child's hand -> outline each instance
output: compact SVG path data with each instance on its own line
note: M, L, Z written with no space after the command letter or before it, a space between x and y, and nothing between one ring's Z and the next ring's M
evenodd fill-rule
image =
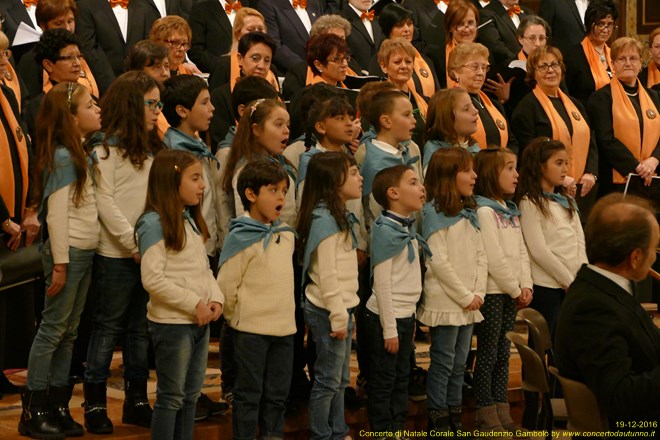
M465 309L468 311L475 311L479 309L482 303L482 299L475 295L472 301Z
M213 313L213 316L212 321L217 321L222 313L223 309L222 304L219 303L215 301L213 301L209 303L210 308Z
M66 282L66 278L67 264L54 264L53 270L51 284L47 291L47 295L52 297L58 294L64 286Z
M213 317L213 312L210 306L204 303L200 300L197 305L195 312L195 316L198 326L202 327L210 322Z
M344 328L344 329L332 332L330 334L331 337L336 339L343 340L348 336L348 333L347 328Z
M521 290L521 294L518 298L518 304L524 307L528 306L531 302L533 295L532 290L528 288L524 288Z
M137 253L132 254L133 259L136 264L140 264L141 262L141 256L139 252Z
M399 341L398 336L396 337L391 338L387 339L384 339L384 347L387 352L391 354L394 354L398 352L399 346Z

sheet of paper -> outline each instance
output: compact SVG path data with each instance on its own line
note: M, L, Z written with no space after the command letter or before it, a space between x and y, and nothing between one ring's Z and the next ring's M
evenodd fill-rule
M16 34L12 43L12 46L18 46L30 43L38 42L41 36L42 32L40 28L35 29L28 25L24 22L21 22L18 27Z
M511 61L509 65L507 66L510 68L519 68L526 71L527 62L525 61L520 60L516 59L516 60Z

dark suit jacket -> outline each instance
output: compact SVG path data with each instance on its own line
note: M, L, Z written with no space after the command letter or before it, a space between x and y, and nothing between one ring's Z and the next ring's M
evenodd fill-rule
M166 11L167 15L176 15L188 20L192 4L196 2L195 0L165 0L166 6ZM160 18L160 13L157 8L153 0L141 0L147 5L147 9L149 14L155 14L154 20Z
M481 28L478 33L478 40L488 48L496 64L503 62L508 59L515 57L521 48L516 35L516 28L508 14L507 10L499 0L491 0L493 1L480 11L479 23L485 23L492 19L492 21ZM518 15L521 20L528 15L534 15L533 11L521 5L522 12Z
M566 75L565 79L571 95L580 101L586 108L589 98L595 90L595 82L592 73L582 46L579 42L567 50L564 54L564 58L566 66Z
M374 37L373 41L359 16L349 5L341 11L340 15L348 20L351 24L351 34L347 37L347 41L352 59L356 61L360 70L368 71L371 58L377 53L382 42L385 38L379 25L376 19L371 22ZM360 71L355 73L361 74Z
M531 91L524 96L514 111L511 120L511 127L519 143L519 157L521 156L524 149L531 141L538 137L553 137L551 122L537 98ZM589 149L585 169L585 173L590 173L598 176L598 150L594 134L592 129ZM581 103L575 99L571 97L572 101L585 119L588 124L590 122L587 116L587 112Z
M446 87L446 64L445 56L446 46L445 27L444 23L445 19L445 14L438 10L427 26L421 28L421 39L424 43L424 50L421 52L430 59L436 72L439 72L437 79L442 88Z
M0 0L0 9L5 15L5 21L2 25L2 30L8 37L15 62L18 63L24 54L32 49L36 43L30 43L18 46L13 46L13 43L18 27L22 21L31 27L38 29L37 23L33 23L24 5L21 0Z
M552 44L560 49L564 55L568 49L569 49L582 41L586 35L586 31L574 0L541 0L539 15L548 22L552 31Z
M290 67L305 60L306 54L305 47L309 34L291 4L288 0L272 0L268 1L260 1L257 8L264 16L269 35L276 41L277 48L272 61L280 75L284 75ZM308 0L306 10L312 24L323 14L323 9L319 0Z
M470 94L474 104L477 109L484 128L488 145L494 144L495 145L501 146L500 135L499 136L500 131L487 109L477 102L474 95ZM495 99L491 99L492 103L503 116L509 129L508 136L508 142L505 146L517 154L519 150L519 145L511 124L503 106L500 102Z
M229 130L230 127L236 125L236 121L231 102L231 95L230 84L228 83L214 89L211 93L211 102L215 108L215 110L209 127L209 131L213 148L217 146L219 142L223 140Z
M107 0L79 0L76 18L76 33L81 40L82 50L91 68L96 72L110 67L116 77L123 72L123 63L130 47L136 43L148 37L154 18L154 13L148 13L146 5L140 2L129 2L128 11L127 37L125 42L120 28L112 9Z
M562 305L556 329L554 356L558 369L563 376L585 383L594 393L599 403L612 421L641 420L651 421L660 419L660 332L636 299L614 282L584 265L568 290Z
M232 26L226 13L218 0L208 0L195 4L192 8L190 15L189 23L192 31L192 40L191 47L188 53L190 58L197 66L201 71L210 73L213 72L217 65L220 56L229 52L232 44Z
M444 14L438 8L436 4L433 0L405 0L402 5L413 13L414 32L413 43L420 51L426 51L426 44L440 44L433 38L429 41L424 33L425 29L435 20L436 23L441 25L442 37L444 42ZM429 34L432 38L436 34ZM436 20L438 15L440 15L439 20Z

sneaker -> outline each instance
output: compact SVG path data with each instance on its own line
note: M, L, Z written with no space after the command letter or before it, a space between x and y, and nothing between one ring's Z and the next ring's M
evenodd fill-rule
M222 415L226 413L229 409L229 404L225 402L218 402L214 401L207 395L202 393L199 398L197 404L207 408L209 415Z
M230 389L229 389L225 391L223 389L221 396L222 400L224 400L227 404L231 406L233 403L234 396L233 395L233 391Z
M415 367L411 372L410 376L409 385L409 399L415 402L423 401L427 399L426 388L426 383L427 371L420 367Z
M210 412L208 408L198 402L196 406L195 418L195 422L200 421L207 419L210 415Z

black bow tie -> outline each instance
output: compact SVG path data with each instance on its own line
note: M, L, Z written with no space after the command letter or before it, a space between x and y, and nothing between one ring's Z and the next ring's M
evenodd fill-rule
M392 213L388 211L383 211L383 215L386 217L391 219L399 223L408 228L412 226L414 224L415 220L414 218L404 218Z

